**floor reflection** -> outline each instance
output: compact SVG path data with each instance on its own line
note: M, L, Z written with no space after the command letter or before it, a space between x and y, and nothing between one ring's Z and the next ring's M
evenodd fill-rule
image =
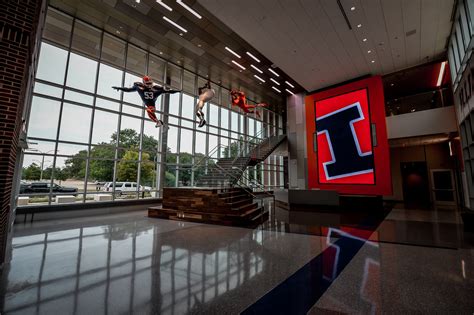
M200 306L232 290L262 272L264 262L258 251L262 241L262 232L244 229L229 230L223 235L221 227L189 225L182 223L172 229L138 222L80 228L13 238L13 259L6 283L6 291L3 308L6 313L31 314L37 313L88 314L104 313L109 314L140 312L170 314L181 314L191 312Z

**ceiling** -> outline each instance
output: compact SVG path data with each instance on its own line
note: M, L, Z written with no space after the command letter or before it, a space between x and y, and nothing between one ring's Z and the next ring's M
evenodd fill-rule
M200 4L308 91L312 91L368 74L383 75L444 57L447 39L451 29L451 17L455 0L267 0L245 0L233 1L211 0L196 0Z
M285 108L286 98L289 93L280 88L280 93L271 88L270 73L264 70L269 68L273 63L256 51L250 45L212 15L194 0L182 0L190 7L202 15L201 20L178 4L176 0L163 0L173 11L168 10L154 0L141 0L139 4L134 0L49 0L50 6L72 15L90 24L117 36L153 53L171 62L181 65L186 69L203 77L209 76L211 81L219 84L228 89L233 88L239 88L245 91L249 99L258 102L265 102L270 104L270 108L279 111ZM284 87L284 81L290 81L294 88L286 87L296 93L305 90L284 73L280 72L280 77L272 77ZM163 15L185 28L188 32L183 32L163 19ZM266 72L259 74L251 68L249 64L254 64ZM241 58L237 58L224 48L227 46L240 54ZM259 59L260 64L253 60L246 54L247 50ZM247 69L243 70L231 61L236 60ZM267 82L263 83L254 77L256 73Z

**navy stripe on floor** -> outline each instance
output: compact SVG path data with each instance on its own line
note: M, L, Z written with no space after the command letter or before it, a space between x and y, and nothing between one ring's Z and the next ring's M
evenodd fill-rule
M341 238L332 244L332 245L310 261L295 273L266 294L256 302L243 311L242 314L306 314L324 293L365 243L366 240L359 238L352 238L349 234L342 233ZM328 262L334 262L334 269L329 277L327 272L328 266ZM339 247L337 255L333 251Z

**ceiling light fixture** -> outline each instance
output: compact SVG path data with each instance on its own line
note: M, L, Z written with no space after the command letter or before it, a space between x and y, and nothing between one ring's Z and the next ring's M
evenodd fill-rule
M354 11L356 9L355 6L354 6L349 9L352 11Z
M363 38L363 42L366 42L367 40L367 38Z
M260 77L256 75L253 76L262 82L265 83L266 81Z
M294 85L293 85L287 81L285 81L286 84L291 87L294 88Z
M371 60L371 63L375 63L375 60Z
M173 10L171 7L166 4L161 0L156 0L156 2L168 10L171 11Z
M163 19L174 26L179 29L185 33L187 33L187 30L186 29L175 22L171 20L165 16L163 16Z
M284 90L286 91L292 95L293 95L295 94L291 91L287 89Z
M369 50L366 52L370 54L371 52L371 50Z
M259 63L260 63L260 60L252 54L251 53L247 51L246 54L252 58Z
M233 59L232 62L233 63L239 67L243 70L246 70L246 68L235 61Z
M273 86L272 85L272 89L273 89L278 92L281 93L281 91L277 88Z
M276 76L279 77L279 74L274 71L270 68L268 68L269 71Z
M239 58L240 60L241 56L228 47L227 46L224 48L235 56Z
M197 12L187 5L181 0L177 0L175 1L188 11L194 15L199 19L202 19L202 16L199 14Z
M438 77L437 83L436 85L437 87L441 86L442 81L444 74L445 71L446 61L443 61L441 64L440 71Z
M140 0L135 0L136 3L140 3Z
M280 86L280 83L275 80L272 78L270 78L270 80L279 86Z
M263 71L258 68L252 64L251 63L251 67L260 73L263 74Z
M360 28L362 27L362 24L358 24L357 27Z

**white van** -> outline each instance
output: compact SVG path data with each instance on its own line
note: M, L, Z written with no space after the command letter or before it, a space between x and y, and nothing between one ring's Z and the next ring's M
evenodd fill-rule
M137 183L135 182L115 182L115 192L119 194L121 194L132 193L137 192ZM112 192L113 190L113 182L106 182L102 188L102 191ZM147 191L151 190L151 187L145 186L144 187L140 185L139 190L140 191Z

